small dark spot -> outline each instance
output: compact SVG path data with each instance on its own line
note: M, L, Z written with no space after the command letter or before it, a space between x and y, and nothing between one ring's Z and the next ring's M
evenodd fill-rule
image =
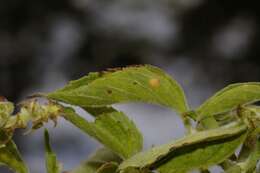
M135 81L134 80L133 85L137 85L137 82Z
M112 90L108 89L110 90L107 90L107 92L108 94L112 94Z

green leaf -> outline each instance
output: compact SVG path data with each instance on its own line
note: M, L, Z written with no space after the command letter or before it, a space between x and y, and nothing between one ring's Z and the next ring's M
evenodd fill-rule
M60 173L61 170L61 166L58 161L55 152L54 154L51 148L49 138L49 134L46 128L44 132L45 146L45 153L46 165L47 173Z
M179 172L180 173L200 168L207 168L214 165L219 164L224 161L232 155L238 147L244 140L245 139L245 135L239 136L237 136L229 138L211 142L205 143L200 144L196 146L196 145L190 148L188 147L174 153L172 153L175 157L164 164L158 168L159 172L162 173L175 173ZM185 153L185 152L193 151L190 153Z
M94 155L93 155L86 161L84 162L78 167L68 172L71 173L115 173L117 169L119 163L122 161L121 158L110 150L106 148L102 148L98 150L97 151Z
M247 149L249 153L245 154L247 155L247 158L239 158L239 162L235 165L226 171L228 173L250 173L255 171L258 163L260 159L260 141L257 136L254 145L251 140L251 144L249 145L246 143L243 145L247 145L248 149ZM241 150L240 153L241 155Z
M48 98L57 100L82 107L103 107L117 103L136 102L144 102L166 106L176 110L180 113L186 112L188 109L186 102L185 96L182 89L176 81L174 80L167 74L158 68L148 65L143 66L138 66L119 69L112 72L94 73L90 73L89 75L78 80L70 83L64 88L56 91L47 95Z
M199 168L206 168L209 166L217 164L223 161L233 154L236 148L244 141L246 134L246 126L241 124L234 123L231 125L229 125L210 130L197 132L189 135L183 138L173 142L153 148L145 152L139 153L127 160L122 163L119 168L121 171L128 168L137 168L141 170L146 168L153 169L158 168L161 173L182 172L187 172L187 171Z
M242 170L240 166L239 165L235 165L233 166L227 170L226 169L225 173L242 173ZM223 173L224 173L224 172L223 172Z
M22 159L18 150L15 144L12 140L9 140L5 145L5 146L0 148L0 164L6 165L7 166L14 171L18 173L27 173L29 172L27 167L23 160ZM0 135L2 136L3 133L1 131Z
M216 93L216 94L209 99L197 109L197 113L199 114L198 119L200 120L213 115L223 113L231 110L235 108L239 105L242 105L255 102L260 100L260 83L256 82L251 82L247 83L242 83L234 84L230 85Z
M118 164L116 163L110 162L112 163L107 163L102 165L96 172L99 173L116 173L117 167L118 169Z
M64 108L64 118L69 121L84 132L88 134L93 137L120 156L120 157L125 158L131 157L133 155L142 150L143 143L143 139L141 134L133 122L129 120L127 116L125 116L123 112L119 112L112 108L106 108L106 110L100 114L96 111L95 114L97 117L94 122L89 122L77 114L76 114L74 110L70 108ZM93 109L91 112L94 113Z

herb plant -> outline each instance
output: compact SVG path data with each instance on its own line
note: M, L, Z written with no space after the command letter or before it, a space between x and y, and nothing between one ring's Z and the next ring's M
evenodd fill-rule
M50 120L57 124L57 118L64 118L85 133L102 143L104 147L96 151L89 159L66 173L176 173L183 173L197 170L203 173L210 172L209 168L218 165L227 173L257 173L257 163L260 157L260 142L258 137L260 130L260 108L256 103L260 98L260 83L255 82L232 84L218 92L197 108L193 110L189 108L183 91L179 84L161 69L149 65L135 66L117 69L109 69L108 71L92 73L78 80L71 82L63 88L47 94L37 94L22 103L18 112L14 114L15 105L2 98L0 104L0 163L9 167L16 173L29 173L28 169L21 157L12 137L16 129L28 127L31 123L31 130L39 129ZM186 135L180 139L143 151L143 139L142 135L134 123L122 112L115 109L113 103L143 102L165 106L177 112L182 119L186 129ZM46 129L44 133L46 150L46 168L48 173L57 173L62 172L62 168L50 145L48 132ZM95 118L95 122L90 122L78 115L71 105L79 106ZM35 97L41 97L47 100L46 104L39 103Z

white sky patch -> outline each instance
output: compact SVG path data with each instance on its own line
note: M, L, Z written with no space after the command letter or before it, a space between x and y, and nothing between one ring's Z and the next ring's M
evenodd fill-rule
M220 30L218 34L213 37L213 47L217 50L215 51L223 56L223 57L228 58L237 58L242 56L248 45L253 36L255 23L251 20L245 17L241 17L239 16L229 23L227 26Z
M129 3L123 2L111 3L111 5L104 6L100 7L96 7L100 9L96 10L97 14L96 23L99 28L107 32L121 33L120 35L134 39L146 39L153 43L158 44L164 44L169 43L176 33L177 32L177 28L172 19L169 15L169 11L166 6L159 3L152 3L144 1L141 6L137 6L133 3L129 8Z

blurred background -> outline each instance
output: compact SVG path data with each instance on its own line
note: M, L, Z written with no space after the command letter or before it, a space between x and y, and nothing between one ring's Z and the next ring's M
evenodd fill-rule
M47 0L9 0L0 3L0 94L12 101L18 103L27 95L36 92L48 92L63 86L70 80L79 78L91 71L103 70L107 68L137 64L152 64L160 67L172 75L183 86L190 104L194 108L215 92L230 83L249 81L260 81L260 10L256 0L246 2L241 0L232 1L222 0L159 0L67 0L57 1ZM117 108L124 111L133 119L144 134L146 148L163 143L182 136L184 131L179 118L167 109L155 106L140 104L131 104L127 105L116 105ZM63 164L65 170L69 170L88 157L89 153L100 145L65 121L60 120L57 129L50 128L52 143L59 159ZM22 136L22 132L17 132L16 141L25 159L29 164L32 173L44 173L44 153L42 137L42 130L26 136ZM1 168L0 173L9 173L8 169Z

